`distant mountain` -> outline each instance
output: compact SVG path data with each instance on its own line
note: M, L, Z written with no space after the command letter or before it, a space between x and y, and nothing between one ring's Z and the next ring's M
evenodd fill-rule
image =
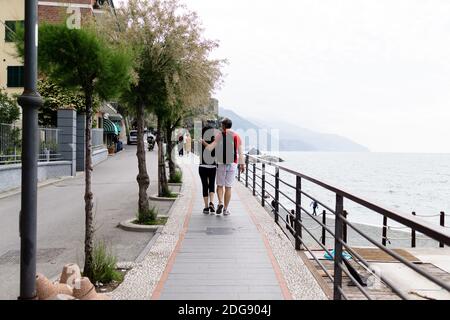
M227 109L219 108L219 116L232 118L234 128L246 131L250 129L260 130L261 129L279 129L279 135L280 151L300 151L355 152L369 152L368 148L357 143L347 138L338 135L321 133L294 125L280 120L267 119L265 120L245 119L233 111Z

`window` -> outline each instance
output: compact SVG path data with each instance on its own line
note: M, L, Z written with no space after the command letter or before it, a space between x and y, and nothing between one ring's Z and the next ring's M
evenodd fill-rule
M13 42L14 40L15 33L19 28L23 28L24 26L24 21L5 21L5 42Z
M19 88L24 86L24 67L22 66L8 66L7 69L7 87L14 88Z

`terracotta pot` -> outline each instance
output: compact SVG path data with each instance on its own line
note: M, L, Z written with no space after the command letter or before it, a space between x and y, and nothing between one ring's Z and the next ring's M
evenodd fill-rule
M83 277L75 281L75 286L73 292L73 296L78 299L83 300L109 300L109 297L105 295L97 293L94 286L87 277Z
M49 298L58 294L63 294L70 295L74 294L71 288L65 284L56 283L52 283L48 278L41 274L36 274L36 287L37 295L39 300L44 300Z
M80 267L76 264L66 264L63 268L62 274L61 274L59 283L66 284L73 288L76 279L80 279L81 278L81 274Z

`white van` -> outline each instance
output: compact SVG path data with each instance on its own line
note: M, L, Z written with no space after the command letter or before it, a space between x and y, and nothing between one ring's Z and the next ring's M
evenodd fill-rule
M130 130L127 140L127 144L129 145L133 144L137 144L137 130Z

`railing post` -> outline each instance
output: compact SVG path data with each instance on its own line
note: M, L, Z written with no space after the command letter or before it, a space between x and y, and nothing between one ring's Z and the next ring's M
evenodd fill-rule
M266 167L264 162L262 165L262 176L261 193L261 203L262 207L265 207L265 167Z
M245 156L246 169L245 172L246 170L245 184L246 188L248 188L248 184L249 172L249 157L247 153Z
M383 246L387 246L387 224L388 220L386 216L383 216L383 221L382 238L382 244Z
M414 248L416 247L416 233L415 229L411 229L411 247ZM414 212L411 213L413 214L411 215L416 216L416 213Z
M445 227L445 214L446 213L442 212L440 214L440 225L443 227ZM444 243L440 242L440 248L444 248L444 246L445 248Z
M253 165L253 173L252 184L253 192L253 196L256 196L256 162L254 162Z
M279 169L280 168L276 167L275 174L275 209L274 207L275 222L278 223L279 217Z
M297 175L296 180L296 201L295 222L295 249L297 250L301 250L302 248L302 231L301 220L302 222L301 215L301 194L302 196L301 189L302 188L301 181L301 177Z
M348 239L347 234L347 224L345 223L343 223L343 240L346 244ZM346 210L344 210L343 212L343 216L346 220L348 215L348 214Z
M323 227L322 228L322 243L325 247L326 243L326 231L325 227ZM324 226L326 226L326 210L323 210L322 217L322 222Z
M334 300L342 300L342 295L340 291L342 287L342 271L341 267L342 261L342 244L339 240L343 241L343 222L342 218L343 214L343 196L336 194L336 208L335 212L336 216L335 223L335 237L334 246L335 250L334 255L334 279L333 290Z

